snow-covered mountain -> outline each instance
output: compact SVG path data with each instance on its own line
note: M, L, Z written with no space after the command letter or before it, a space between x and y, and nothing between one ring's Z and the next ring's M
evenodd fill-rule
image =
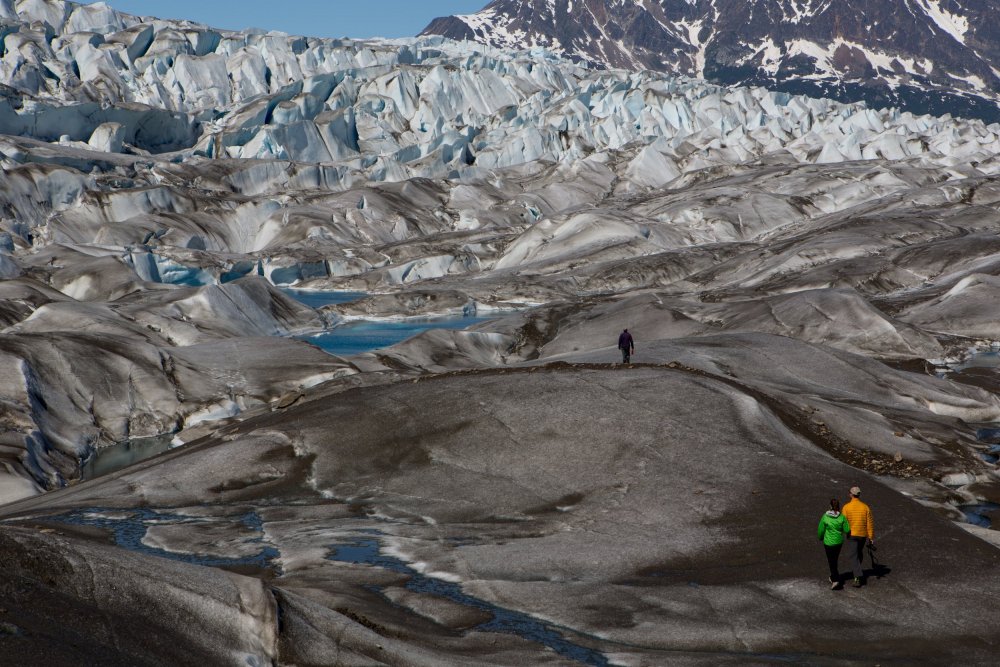
M995 28L1000 5L996 0L714 0L496 0L476 14L438 18L421 33L473 40L505 48L543 47L572 58L602 66L649 69L691 75L726 84L764 85L772 89L852 101L864 100L875 106L898 106L918 113L951 114L1000 121L1000 32Z

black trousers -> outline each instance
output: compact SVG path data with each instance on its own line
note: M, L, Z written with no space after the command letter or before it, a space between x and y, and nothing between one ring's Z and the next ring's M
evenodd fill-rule
M838 581L840 576L838 563L839 557L843 544L832 545L824 545L830 572L830 577L831 581Z

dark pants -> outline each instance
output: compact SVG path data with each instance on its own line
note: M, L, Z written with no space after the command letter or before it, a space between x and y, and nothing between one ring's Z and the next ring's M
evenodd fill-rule
M864 548L867 542L867 537L857 537L853 536L849 538L849 552L853 569L853 574L854 578L859 578L863 577L863 564Z
M829 567L831 581L838 581L840 577L839 566L838 562L843 543L831 546L829 545L824 545Z
M630 352L629 348L621 348L623 363L629 363L630 361Z

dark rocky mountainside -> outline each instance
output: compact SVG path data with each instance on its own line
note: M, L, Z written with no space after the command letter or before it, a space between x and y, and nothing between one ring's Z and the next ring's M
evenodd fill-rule
M1000 4L994 0L706 0L496 0L476 14L435 19L422 33L479 41L500 47L542 46L582 62L618 68L642 68L701 77L723 84L761 85L772 89L901 108L918 113L945 114L1000 121L1000 35L993 26Z

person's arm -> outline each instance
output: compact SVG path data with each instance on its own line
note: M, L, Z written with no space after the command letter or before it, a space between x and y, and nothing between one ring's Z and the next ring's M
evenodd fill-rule
M826 526L825 517L821 516L818 527L818 536L820 541L822 541L824 537Z
M842 528L843 534L845 538L851 536L851 529L850 524L846 516L842 514L843 521L842 524Z
M868 540L873 543L874 541L874 533L873 518L870 507L867 512L867 516Z

